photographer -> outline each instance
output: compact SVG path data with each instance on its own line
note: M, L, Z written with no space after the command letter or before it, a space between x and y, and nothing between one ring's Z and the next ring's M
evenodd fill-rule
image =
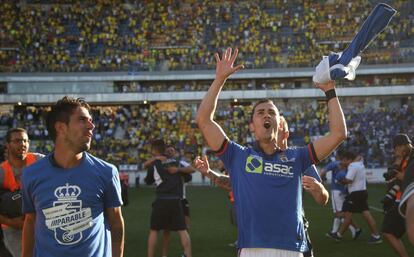
M401 146L406 145L408 137L405 135L399 134L393 138L394 162L383 175L388 184L388 190L383 200L384 212L385 213L382 228L383 236L388 242L397 254L402 257L408 257L408 254L402 241L401 238L404 234L406 230L404 218L400 214L398 211L398 206L400 202L402 193L401 188L405 170L404 159L399 150Z
M403 195L402 195L399 207L400 209L400 214L405 215L407 233L410 241L414 246L414 149L411 141L409 137L405 134L400 134L395 137L394 142L394 152L395 156L401 160L401 169L405 172L403 181L402 186Z

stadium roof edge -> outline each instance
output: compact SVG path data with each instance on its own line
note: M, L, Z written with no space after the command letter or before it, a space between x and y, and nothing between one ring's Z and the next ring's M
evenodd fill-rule
M170 71L150 72L146 71L138 72L89 72L67 73L0 73L0 82L67 82L92 81L96 82L103 81L150 81L199 80L214 80L215 70L202 70L198 71L194 70L191 71ZM230 78L237 79L249 79L272 78L289 78L312 77L314 68L287 68L283 69L246 69L235 74ZM357 75L392 74L414 73L414 64L388 64L386 65L363 65L358 68Z

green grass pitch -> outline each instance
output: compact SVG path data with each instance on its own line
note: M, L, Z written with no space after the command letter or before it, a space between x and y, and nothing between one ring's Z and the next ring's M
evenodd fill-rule
M190 234L192 245L193 257L236 257L236 249L227 245L236 240L236 229L230 225L227 193L219 188L206 186L189 186L187 190L187 196L190 203L190 211L191 221ZM369 229L361 215L356 215L356 220L363 230L360 240L353 241L349 233L346 234L342 242L336 242L324 235L330 230L332 223L332 212L330 202L324 207L317 205L307 193L304 199L306 215L310 222L310 233L314 248L316 257L388 257L397 256L385 241L378 245L368 245L367 241L369 237ZM151 204L155 197L154 188L143 187L139 188L130 188L129 193L130 204L123 209L126 231L125 257L145 257L147 253L147 239L149 228L149 220L151 208ZM381 208L379 201L384 195L385 185L380 185L368 184L370 206ZM177 233L172 233L168 257L179 257L182 252ZM382 212L370 209L380 230L383 217ZM403 240L410 256L414 256L414 247L408 241L405 234ZM161 243L161 236L160 234L157 247L159 250ZM156 256L161 256L160 250Z

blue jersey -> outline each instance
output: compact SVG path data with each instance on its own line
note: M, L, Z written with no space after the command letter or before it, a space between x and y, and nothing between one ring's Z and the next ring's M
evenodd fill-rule
M346 178L346 174L347 174L346 170L341 170L335 173L335 177L332 178L334 182L337 186L336 185L336 190L338 190L345 194L347 194L347 189L346 185L342 184L341 181L342 181Z
M84 152L81 162L76 168L62 169L53 164L53 157L50 155L28 167L24 172L22 180L23 202L23 213L36 213L34 255L36 257L64 257L69 256L108 257L112 256L110 231L107 219L104 214L105 209L121 206L122 202L119 175L115 166Z
M322 182L322 180L319 174L315 165L311 165L310 167L305 170L304 175L313 177L314 178L319 182Z
M241 146L231 141L225 144L225 146L219 155L230 175L236 206L238 230L238 248L269 248L290 250L303 252L307 250L307 246L302 215L302 187L301 178L305 170L312 165L311 159L315 160L309 148L289 148L284 151L280 151L270 156L256 149Z
M323 169L327 171L331 171L332 178L331 181L331 190L337 190L342 191L344 187L344 185L337 183L335 179L336 173L340 171L340 161L333 161L329 163L323 168Z

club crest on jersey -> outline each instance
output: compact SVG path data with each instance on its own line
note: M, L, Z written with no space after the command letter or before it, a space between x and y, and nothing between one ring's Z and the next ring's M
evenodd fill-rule
M251 155L247 157L245 169L247 173L262 173L263 169L263 161L262 157L254 155Z
M54 231L54 235L57 242L62 245L72 245L80 241L84 235L81 232L93 226L91 208L82 208L82 200L77 199L81 192L80 186L66 184L66 185L56 188L54 193L58 201L53 202L53 207L42 210L45 217L45 222L48 229Z
M281 152L279 156L279 159L283 162L294 162L295 160L295 158L294 157L290 159L289 160L284 152Z

